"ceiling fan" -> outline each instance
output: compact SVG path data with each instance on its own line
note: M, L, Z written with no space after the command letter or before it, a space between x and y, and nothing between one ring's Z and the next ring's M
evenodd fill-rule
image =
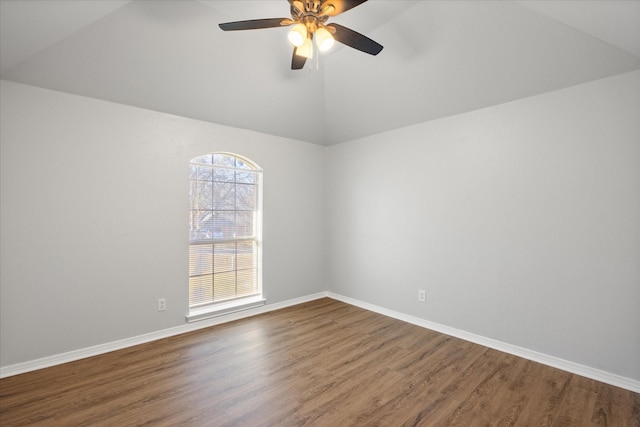
M238 21L218 24L223 31L231 31L293 26L288 36L289 41L294 47L291 68L295 70L302 69L307 59L312 58L314 35L317 48L321 51L328 50L333 44L334 40L361 51L375 56L383 49L382 45L355 31L335 23L325 24L328 19L353 8L368 0L288 0L290 7L291 18L272 18Z

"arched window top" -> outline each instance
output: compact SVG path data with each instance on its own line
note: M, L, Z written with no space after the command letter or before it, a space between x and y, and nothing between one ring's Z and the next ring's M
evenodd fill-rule
M195 158L190 161L191 164L196 164L236 169L247 169L257 171L261 171L261 169L253 162L236 154L223 152L213 153L200 156Z

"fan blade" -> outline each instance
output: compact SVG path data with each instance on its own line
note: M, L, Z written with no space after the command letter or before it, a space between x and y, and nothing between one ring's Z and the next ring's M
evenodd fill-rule
M324 15L332 17L345 12L367 1L368 0L326 0L322 6L322 8L326 10L326 12L322 14ZM330 4L333 8L328 7Z
M291 66L292 71L293 70L298 70L303 68L307 59L306 57L297 55L297 48L294 48Z
M278 27L290 25L293 21L287 18L271 18L267 19L258 19L252 20L238 21L218 24L220 28L225 31L247 30L254 29L260 29Z
M377 55L383 48L383 46L369 38L355 31L341 25L333 23L328 25L327 26L333 34L335 40L353 48L372 55ZM336 31L331 31L332 29Z

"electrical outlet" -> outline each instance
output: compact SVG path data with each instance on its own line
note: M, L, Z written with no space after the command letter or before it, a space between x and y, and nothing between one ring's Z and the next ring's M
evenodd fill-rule
M419 290L418 295L418 300L421 302L426 302L426 290Z
M161 298L157 300L157 310L160 311L165 311L166 309L166 300L165 298Z

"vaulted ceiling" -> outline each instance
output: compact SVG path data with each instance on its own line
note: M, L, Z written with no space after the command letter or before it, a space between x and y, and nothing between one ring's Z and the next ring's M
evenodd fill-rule
M320 144L329 145L421 122L539 94L640 68L640 0L534 1L423 1L371 0L330 20L359 31L385 46L377 57L338 45L300 71L290 71L291 49L286 39L287 28L231 32L220 31L218 23L245 19L289 17L289 6L286 0L231 1L49 0L0 0L0 78L7 80Z

